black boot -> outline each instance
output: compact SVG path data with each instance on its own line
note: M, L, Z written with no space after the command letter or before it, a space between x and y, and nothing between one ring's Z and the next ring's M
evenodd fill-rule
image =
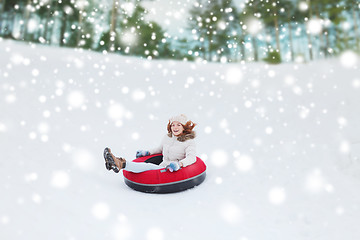
M104 156L106 168L109 170L113 170L116 173L118 173L120 170L121 169L125 168L126 164L126 160L122 158L117 158L111 153L111 149L107 148L105 148L104 151ZM120 168L116 165L115 160L116 159L120 161Z
M120 170L115 163L115 161L112 156L111 151L109 148L105 148L104 151L104 156L106 169L110 171L111 170L112 170L116 173L118 173Z
M111 169L111 164L107 161L106 156L107 155L109 151L108 152L109 148L105 148L104 151L103 156L105 160L105 163L106 169L110 171L112 168Z

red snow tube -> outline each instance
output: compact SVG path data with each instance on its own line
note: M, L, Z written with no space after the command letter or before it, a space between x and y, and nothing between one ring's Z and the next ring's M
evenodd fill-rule
M126 184L131 188L138 191L150 193L170 193L182 191L196 186L202 183L206 176L206 166L202 160L197 157L197 161L193 164L182 168L178 171L174 172L165 171L165 169L153 170L146 171L141 173L135 173L123 170L124 180ZM135 159L134 162L144 162L153 163L159 165L162 161L163 156L160 154L155 154L157 155L152 155Z

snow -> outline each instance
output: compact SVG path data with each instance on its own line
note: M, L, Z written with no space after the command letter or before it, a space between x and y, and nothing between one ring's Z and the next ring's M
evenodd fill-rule
M322 31L322 20L315 18L308 20L307 28L310 33L310 34L315 35L317 35L321 33Z
M0 209L0 239L7 239L88 239L225 239L248 240L257 239L308 239L331 240L360 238L358 223L360 219L360 150L359 65L358 56L348 51L338 58L302 64L267 65L263 63L232 64L149 60L62 48L55 48L0 40L0 190L2 194ZM134 158L136 150L156 147L165 133L168 117L185 112L196 124L198 155L207 163L207 178L199 187L180 193L164 195L146 194L134 191L124 184L122 175L105 170L102 154L104 147L110 146L115 154L130 160Z
M340 61L343 66L347 68L352 68L357 65L358 60L358 56L352 51L348 50L344 52L343 52L340 57Z

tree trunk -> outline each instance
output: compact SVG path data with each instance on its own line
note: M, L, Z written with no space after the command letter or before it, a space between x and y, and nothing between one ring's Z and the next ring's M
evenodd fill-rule
M338 30L336 26L334 26L334 42L335 46L334 46L337 51L337 45L339 37L339 35Z
M6 0L0 0L0 3L2 7L0 9L0 35L3 35L4 33L3 24L5 17L4 18L5 9L4 9L6 2ZM5 27L6 25L6 20L5 22Z
M6 3L6 0L0 0L0 4L2 7L0 9L0 27L1 29L3 19L4 7Z
M309 56L310 60L313 60L313 55L312 46L312 42L311 35L307 32L306 32L308 43L308 47L307 45L309 52Z
M109 38L109 43L108 50L112 52L114 52L116 47L115 44L117 39L115 38L117 37L116 30L116 26L117 14L118 4L117 0L113 0L113 3L111 15L110 31Z
M207 50L208 54L208 59L206 60L211 61L212 55L212 40L213 42L212 37L212 36L210 33L208 36L208 52Z
M245 60L245 52L244 39L244 35L242 30L241 32L241 37L239 42L241 54L241 60Z
M201 48L203 59L206 59L206 51L205 42L205 38L203 38L203 41L202 41L200 46Z
M2 8L0 8L0 13L4 12L3 11L4 5L5 7L6 0L0 0L0 4L2 4Z
M324 32L323 29L319 35L319 42L320 40L319 47L320 45L319 50L320 57L321 56L325 55L324 54L324 47L325 49L324 45L323 34ZM318 19L321 19L318 7L316 7L316 15Z
M64 37L66 29L67 23L67 17L66 13L63 13L62 19L62 23L60 33L60 46L64 46Z
M16 13L12 8L11 10L7 12L6 17L4 30L4 34L2 34L8 36L6 37L14 38L13 33L16 17Z
M288 22L289 36L289 45L291 57L291 59L293 62L295 58L294 57L293 39L292 32L292 27L290 19Z
M80 44L81 37L83 32L83 29L82 25L83 19L82 14L83 10L80 10L79 13L78 25L77 34L77 46L80 47L81 47Z
M28 24L30 17L31 14L29 8L28 10L28 6L32 5L31 4L31 0L27 0L27 4L25 5L24 16L23 14L24 22L22 28L23 29L22 38L24 40L26 40L26 37L28 33Z
M308 42L308 44L307 48L308 46L310 60L313 60L313 56L312 43L311 35L309 34L307 30L306 31L307 38ZM310 0L307 0L309 11L309 19L313 18L312 17L312 13L311 2Z
M329 37L329 31L327 30L324 32L325 36L325 57L326 59L329 55L330 42Z
M352 11L354 26L355 35L356 45L356 49L359 50L360 50L360 42L359 29L357 21L356 11L355 8L357 6L353 5L352 7Z
M258 54L257 43L256 38L257 37L253 36L250 38L252 39L252 43L254 51L254 61L258 62L256 61L260 60L258 58Z
M276 38L276 44L277 50L280 56L281 56L280 44L279 33L278 17L276 16L274 19L275 32Z
M43 38L45 39L47 44L51 44L50 43L51 40L48 39L48 31L50 22L51 12L51 8L52 6L50 2L50 8L49 8L47 13L45 26L43 34ZM50 38L51 39L51 35Z

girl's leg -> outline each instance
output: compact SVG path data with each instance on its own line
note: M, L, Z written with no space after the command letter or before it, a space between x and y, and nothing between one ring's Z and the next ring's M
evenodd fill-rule
M155 164L142 162L138 162L126 161L126 164L124 170L136 173L145 172L143 171L154 170L160 169L164 168L160 166Z
M104 156L106 163L106 168L109 170L115 170L113 171L117 173L120 171L119 170L123 169L131 172L138 173L150 170L155 170L164 168L160 166L152 163L138 162L126 161L125 159L116 157L111 153L111 149L107 148L105 148L104 152Z

